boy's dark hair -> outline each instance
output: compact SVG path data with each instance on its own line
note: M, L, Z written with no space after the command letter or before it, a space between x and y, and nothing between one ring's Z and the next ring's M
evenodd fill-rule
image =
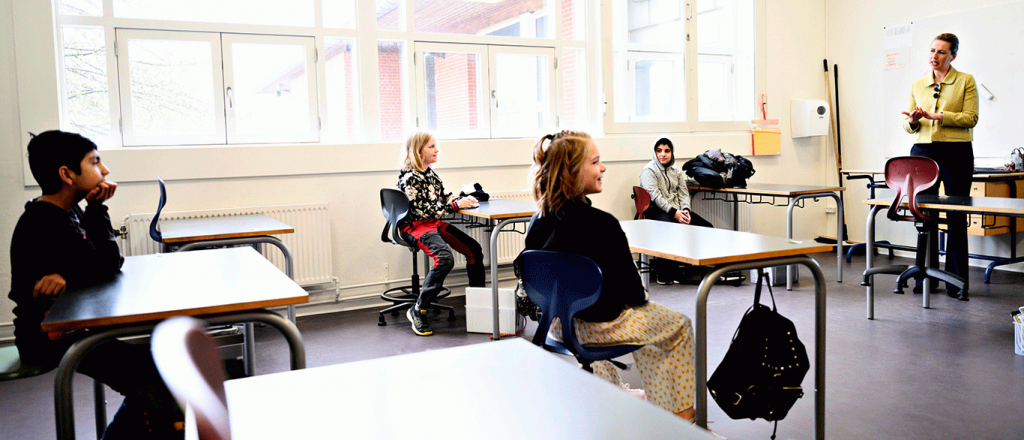
M657 151L657 147L661 145L666 145L672 153L672 157L668 163L665 166L666 169L674 165L675 161L674 152L674 146L670 138L662 137L654 144L655 158Z
M58 171L62 166L66 166L75 173L81 173L81 161L89 152L98 149L97 145L90 140L76 133L65 132L58 130L50 130L34 136L27 145L29 164L33 176L41 188L44 195L57 193L63 187Z

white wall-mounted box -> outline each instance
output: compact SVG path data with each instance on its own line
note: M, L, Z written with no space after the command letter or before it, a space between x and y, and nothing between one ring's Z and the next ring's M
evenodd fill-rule
M793 99L791 107L791 136L794 138L816 136L826 136L828 133L830 116L828 103L824 100L808 99Z
M467 332L491 334L493 330L493 317L492 294L491 288L481 288L467 287L465 295L466 301L466 324ZM505 334L516 333L516 310L514 289L499 289L499 332Z

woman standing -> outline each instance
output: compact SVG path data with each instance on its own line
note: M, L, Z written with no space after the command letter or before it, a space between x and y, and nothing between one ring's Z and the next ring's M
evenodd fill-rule
M581 132L563 131L557 134L544 136L535 145L531 177L533 193L538 205L539 215L528 232L525 245L526 250L539 249L577 254L590 258L601 270L603 277L602 293L595 304L579 313L573 323L581 344L610 345L634 344L645 346L633 352L649 401L687 420L694 419L694 367L693 334L690 320L685 315L648 300L619 221L612 215L591 206L587 195L601 192L605 166L601 163L599 150L590 136ZM620 382L618 370L607 361L594 362L594 373L619 386ZM563 324L554 319L549 335L560 339Z
M661 138L654 144L654 158L642 170L640 174L641 186L651 195L651 205L643 212L644 218L704 227L714 227L711 223L690 210L690 199L684 173L674 162L674 145L669 138ZM650 261L656 280L659 284L672 284L675 279L683 275L676 264L669 260L655 258Z
M960 41L954 34L944 33L937 36L932 42L929 53L929 61L932 73L913 83L908 108L903 126L906 131L914 135L914 145L911 150L911 155L931 158L939 164L940 180L947 196L969 196L974 166L973 143L973 128L977 124L979 104L976 84L972 75L958 71L950 65L956 58ZM950 212L946 214L948 219L946 271L962 277L966 286L968 282L967 218L964 214ZM968 301L967 293L947 283L947 294L962 301ZM931 261L938 261L937 234L930 234L933 238ZM918 250L924 249L926 244L923 238L918 241ZM923 193L938 194L938 185ZM920 290L920 282L915 291Z
M467 273L470 287L484 287L485 279L481 246L471 237L439 219L448 214L477 205L477 200L471 196L459 198L445 191L441 179L430 166L437 162L438 150L434 137L427 133L421 132L412 135L406 142L404 163L399 175L397 186L411 200L407 224L401 225L401 231L412 236L421 250L433 260L433 265L425 277L416 304L408 310L407 316L416 335L427 336L433 334L423 307L435 299L442 289L444 280L454 265L453 249L465 256L467 263Z

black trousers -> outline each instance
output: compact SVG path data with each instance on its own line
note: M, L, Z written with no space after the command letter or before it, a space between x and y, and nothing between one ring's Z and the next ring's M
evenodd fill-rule
M653 204L648 209L644 211L644 218L649 219L674 223L678 223L673 217ZM679 265L673 261L654 257L650 262L653 273L665 272L670 273ZM711 228L715 227L710 222L690 210L690 225Z
M416 240L420 249L433 260L433 265L424 279L420 294L417 300L417 307L433 301L442 289L445 278L454 266L454 259L453 250L463 255L466 259L468 280L471 287L485 287L485 270L483 263L482 247L477 241L457 228L451 226L447 223L441 221L437 230L424 233Z
M974 162L972 142L934 142L929 144L915 144L911 150L911 155L927 157L936 161L939 167L939 181L942 185L947 196L969 196L973 178ZM945 270L964 279L966 287L968 284L968 268L967 215L961 213L947 212L948 227L947 233ZM932 233L931 254L932 261L938 261L938 234ZM924 250L926 244L924 238L919 238L917 247L920 253ZM939 186L938 184L922 193L927 194L938 194ZM953 287L947 284L947 290Z

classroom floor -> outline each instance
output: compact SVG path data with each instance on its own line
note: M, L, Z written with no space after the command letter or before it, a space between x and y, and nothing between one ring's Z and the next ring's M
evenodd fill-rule
M921 295L890 293L896 277L880 275L876 289L875 320L865 320L864 288L859 285L864 259L856 256L844 273L844 283L835 282L834 254L817 254L828 283L826 433L833 439L1024 439L1024 423L1020 404L1024 391L1024 356L1014 355L1010 311L1024 304L1020 288L1024 274L996 271L990 284L982 284L982 268L972 268L972 298L965 303L934 293L931 309L921 309ZM487 342L488 334L466 334L462 297L448 301L457 306L458 321L450 326L442 320L431 337L415 337L404 317L379 328L375 309L299 318L298 325L306 344L309 367ZM52 374L0 384L0 425L5 439L42 439L54 437ZM721 285L712 290L708 303L710 372L717 366L744 311L752 304L752 287L749 283L739 287ZM813 286L806 268L801 273L801 283L791 292L775 288L779 312L793 320L813 362ZM778 427L778 439L810 439L813 434L813 369L804 380L805 394ZM711 429L730 439L769 438L773 426L762 420L730 420L709 398ZM286 343L273 329L258 329L257 374L287 370ZM689 285L652 286L651 299L693 316L696 286ZM93 438L91 379L76 376L76 424L80 438ZM112 415L121 399L108 389L108 415ZM532 336L534 322L529 323L524 337ZM637 376L629 371L623 376L633 382ZM525 378L494 378L498 380L529 380Z

